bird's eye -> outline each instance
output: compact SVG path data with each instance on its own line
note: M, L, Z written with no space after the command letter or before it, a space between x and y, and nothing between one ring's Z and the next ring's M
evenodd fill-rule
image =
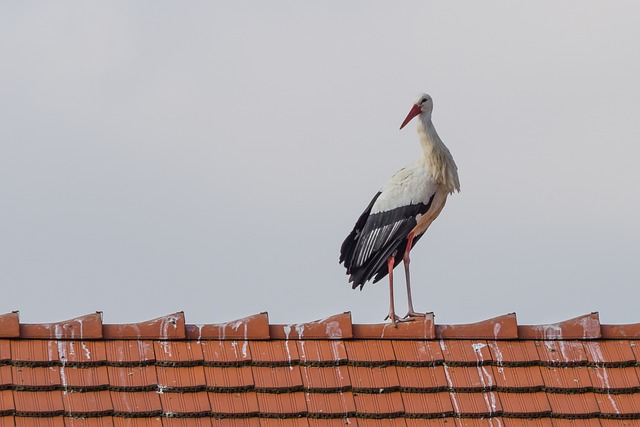
M428 99L426 98L424 99L423 99L421 103L424 103L428 101Z

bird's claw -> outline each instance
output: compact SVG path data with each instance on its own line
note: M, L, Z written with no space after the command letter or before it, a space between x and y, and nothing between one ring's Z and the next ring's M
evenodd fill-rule
M385 318L384 320L391 320L392 325L396 328L397 328L397 323L414 321L415 320L413 317L409 317L405 316L404 318L401 318L396 315L395 314L390 312Z

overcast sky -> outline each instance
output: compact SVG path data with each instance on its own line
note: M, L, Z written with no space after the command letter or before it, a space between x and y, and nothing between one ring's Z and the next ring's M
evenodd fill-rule
M435 312L437 323L467 323L516 311L520 324L551 323L599 310L602 323L639 323L640 263L640 25L640 5L636 1L418 2L329 1L313 2L128 2L7 2L0 6L0 278L0 313L19 309L22 322L53 322L103 310L105 323L139 322L184 309L188 323L217 323L268 310L271 323L305 322L350 310L356 323L381 322L389 307L386 281L353 292L338 261L339 247L370 199L393 173L421 154L414 123L398 131L418 92L434 96L433 123L458 164L462 193L455 194L413 252L411 265L416 310ZM406 311L402 270L398 270L397 311Z

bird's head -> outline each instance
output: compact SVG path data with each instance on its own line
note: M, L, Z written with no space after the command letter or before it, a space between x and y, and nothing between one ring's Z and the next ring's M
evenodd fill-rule
M426 94L420 94L417 98L412 108L400 127L401 129L409 123L414 117L423 113L431 114L433 107L433 101L430 95Z

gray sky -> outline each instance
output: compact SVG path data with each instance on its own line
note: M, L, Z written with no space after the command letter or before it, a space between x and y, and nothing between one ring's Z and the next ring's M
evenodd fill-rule
M434 96L434 124L458 163L463 192L450 197L445 209L412 253L415 309L434 312L438 323L468 323L516 311L520 323L548 323L599 310L602 323L639 323L637 305L640 280L640 147L640 25L640 6L634 1L436 2L118 2L104 2L10 2L0 6L0 281L3 290L0 313L20 309L22 322L53 322L101 310L107 323L137 322L184 309L188 323L217 323L268 310L272 323L304 322L351 310L355 323L381 322L388 308L386 281L352 292L337 258L340 244L374 194L394 172L421 153L414 124L397 130L419 91ZM405 311L403 274L398 270L398 313Z

